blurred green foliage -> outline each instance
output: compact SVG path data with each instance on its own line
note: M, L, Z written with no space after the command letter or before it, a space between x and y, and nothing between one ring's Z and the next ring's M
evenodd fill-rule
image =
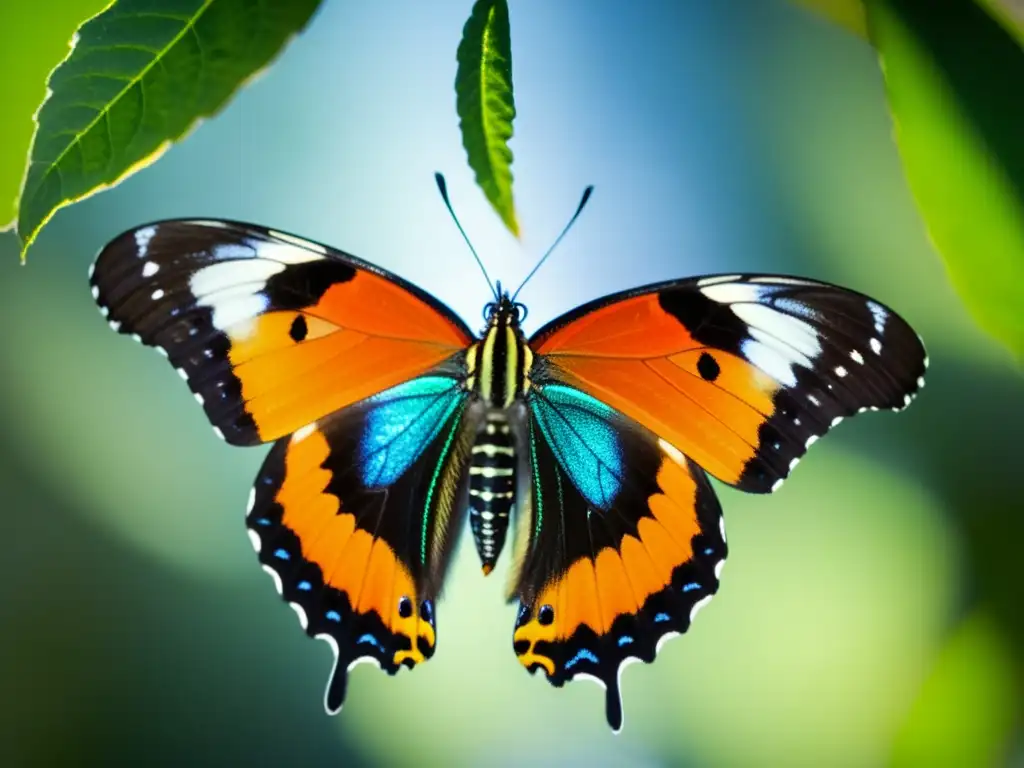
M38 109L47 92L46 80L49 74L68 53L70 40L82 21L103 9L111 0L49 0L45 15L32 3L4 3L0 15L0 71L18 75L0 78L0 145L4 148L0 155L0 229L15 221L19 192L24 178L34 125L32 117Z
M894 122L894 133L912 191L938 253L943 257L952 283L979 324L1024 361L1024 141L1024 100L1020 97L1024 74L1024 53L1019 42L973 0L945 0L937 4L923 4L916 0L890 0L868 4L870 37L879 54Z

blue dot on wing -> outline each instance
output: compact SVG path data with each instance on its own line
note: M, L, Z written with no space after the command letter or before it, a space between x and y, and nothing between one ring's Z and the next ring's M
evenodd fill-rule
M297 589L301 591L309 591L313 588L310 582L306 580L298 582Z
M686 584L682 588L682 592L689 592L700 588L700 584L696 582L691 582Z
M583 648L578 651L573 658L568 661L565 665L565 669L569 669L584 659L598 664L598 657L587 649Z
M653 620L658 623L666 622L670 620L670 616L666 613L662 612L658 612Z
M625 635L619 637L617 642L619 647L622 647L629 644L633 644L634 640L631 636Z
M279 559L284 560L290 560L290 555L286 549L280 548L274 552L274 556Z
M337 611L331 610L325 614L325 618L333 622L340 623L341 619L340 615Z

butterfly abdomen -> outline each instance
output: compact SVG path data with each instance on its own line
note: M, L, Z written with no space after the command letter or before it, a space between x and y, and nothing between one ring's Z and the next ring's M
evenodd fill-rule
M511 509L514 502L516 481L516 460L513 439L506 416L501 410L490 411L473 447L469 472L469 512L471 529L485 575L492 570L505 541Z

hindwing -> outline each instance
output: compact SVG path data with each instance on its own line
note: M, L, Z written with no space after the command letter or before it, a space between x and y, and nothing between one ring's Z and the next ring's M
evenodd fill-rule
M586 394L562 384L540 384L532 390L529 400L528 451L533 483L519 520L523 545L515 590L521 604L512 643L521 663L531 670L541 669L556 687L576 677L593 677L606 688L606 715L613 730L622 728L619 672L631 660L653 661L662 639L686 631L698 609L717 591L719 573L727 553L721 509L704 471L655 434Z
M473 410L459 381L445 376L428 376L412 380L317 421L276 443L261 469L251 499L246 522L263 567L273 575L280 594L292 605L308 635L327 641L335 653L335 668L324 699L329 712L336 712L343 704L348 669L363 660L372 661L392 675L403 665L410 667L431 657L436 643L435 604L453 544L462 525L460 500L464 495L468 457L475 429Z

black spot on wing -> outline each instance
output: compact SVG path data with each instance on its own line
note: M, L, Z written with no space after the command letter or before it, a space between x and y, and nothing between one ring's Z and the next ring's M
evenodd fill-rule
M744 490L763 493L776 489L812 443L844 419L866 410L900 410L908 405L922 385L927 359L921 339L899 315L868 296L836 286L798 278L750 275L727 278L712 277L661 290L658 303L681 322L699 343L744 357L783 384L774 398L774 412L760 429L757 453L749 462L736 486ZM786 337L786 323L797 323L811 334L798 339ZM759 351L775 359L776 367L764 367ZM706 380L710 371L702 355L698 370ZM806 340L814 341L815 351L807 353ZM750 305L761 307L752 313Z
M696 514L701 530L691 538L692 558L674 568L668 586L646 598L636 614L621 614L614 619L608 631L602 634L582 623L567 640L536 641L534 652L552 660L556 672L546 678L558 688L579 675L591 675L606 687L606 719L614 731L621 729L623 720L620 686L620 669L633 658L651 664L656 658L661 643L668 635L686 633L699 610L717 593L719 585L718 573L728 554L720 505L705 473L691 461L687 463L697 483ZM544 604L537 612L538 624L547 625L555 620L553 607ZM533 603L523 602L517 617L516 628L523 626L533 614ZM531 649L528 640L513 643L515 653L520 657ZM530 671L542 668L538 663Z
M715 381L720 374L721 370L719 365L713 356L706 352L703 352L698 360L697 369L702 378L708 381Z
M164 221L131 230L114 239L100 252L90 276L93 295L112 328L162 352L190 387L212 423L228 442L244 446L261 443L254 421L248 414L229 357L231 344L227 335L215 325L215 312L209 297L197 298L192 289L194 275L208 268L237 263L240 284L215 280L224 293L252 291L251 300L257 314L278 309L301 309L317 302L332 284L353 280L357 269L324 247L313 244L304 247L300 239L286 240L268 230L256 226L215 221ZM271 270L252 270L250 264L271 264Z

